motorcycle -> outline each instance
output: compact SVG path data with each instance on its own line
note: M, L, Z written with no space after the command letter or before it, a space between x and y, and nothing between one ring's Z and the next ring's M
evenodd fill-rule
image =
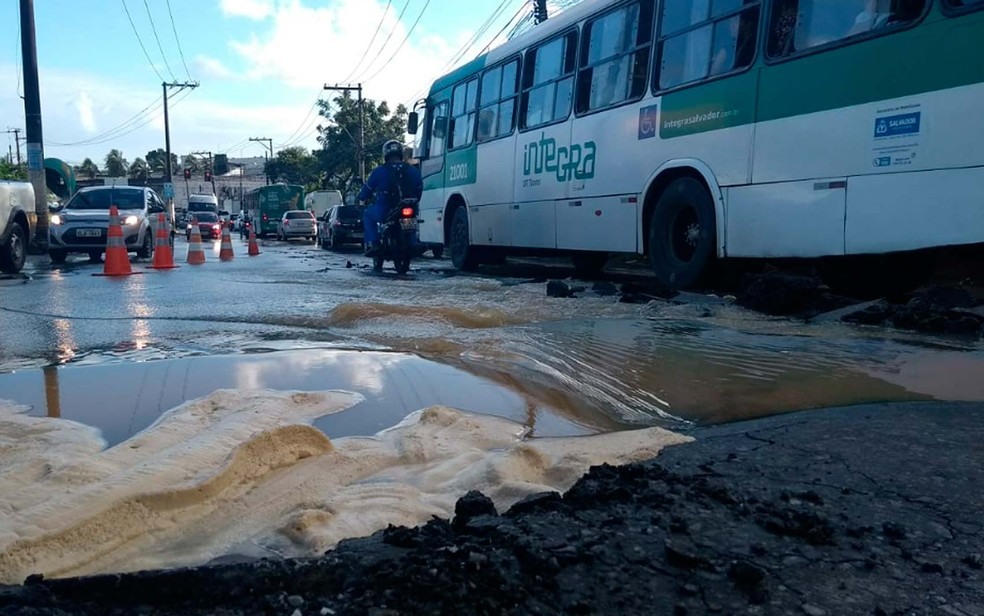
M398 207L391 209L383 221L378 224L381 248L373 257L374 265L373 270L378 273L382 271L384 262L388 260L393 262L397 273L403 275L409 271L414 252L418 230L418 201L414 199L403 199Z

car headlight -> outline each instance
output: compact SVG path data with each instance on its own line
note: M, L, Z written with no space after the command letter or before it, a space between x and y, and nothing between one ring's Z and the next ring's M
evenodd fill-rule
M128 226L134 226L140 223L140 219L136 216L132 215L125 218L124 224Z
M63 221L60 215L57 214L53 214L50 219L50 223L53 225L61 225Z

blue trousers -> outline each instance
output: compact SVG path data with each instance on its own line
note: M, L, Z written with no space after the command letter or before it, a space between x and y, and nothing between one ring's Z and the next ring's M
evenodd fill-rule
M363 215L364 229L364 237L367 245L380 240L378 227L378 223L382 222L387 213L386 206L379 204L373 204L366 208Z

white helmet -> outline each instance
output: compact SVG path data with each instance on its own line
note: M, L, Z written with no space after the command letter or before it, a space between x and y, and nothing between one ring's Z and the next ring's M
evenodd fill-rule
M388 140L382 147L382 152L384 161L394 155L399 156L402 160L404 151L403 145L399 142L395 140Z

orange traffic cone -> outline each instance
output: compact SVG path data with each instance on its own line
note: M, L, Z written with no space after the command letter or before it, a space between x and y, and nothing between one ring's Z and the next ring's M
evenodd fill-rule
M222 229L222 239L220 251L220 260L225 261L233 260L234 256L230 228L228 224L225 224Z
M260 254L260 252L256 236L255 229L251 228L250 232L248 248L248 256L256 256Z
M189 243L189 247L187 257L187 263L194 265L204 264L206 260L204 251L202 245L201 234L197 217L193 217L191 223L191 231Z
M170 240L170 231L169 226L164 213L159 213L155 234L155 244L153 258L153 262L149 269L174 269L178 267L174 262L173 253Z
M132 272L129 257L125 244L118 208L114 205L110 209L109 224L107 237L108 239L103 272L94 276L127 276L143 272Z

